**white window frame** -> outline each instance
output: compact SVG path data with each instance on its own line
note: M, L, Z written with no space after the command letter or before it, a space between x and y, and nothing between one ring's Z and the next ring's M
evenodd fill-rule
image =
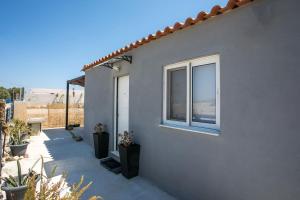
M164 93L163 97L164 97L163 103L164 101L163 118L164 123L168 123L178 125L183 125L187 126L189 121L188 119L190 115L190 113L189 115L190 110L187 103L186 108L186 122L179 121L173 120L168 120L167 118L168 102L168 86L169 88L167 76L168 75L168 71L171 70L179 69L184 67L186 68L187 82L187 91L186 102L190 102L189 101L189 95L190 86L189 81L190 83L189 77L190 71L189 63L185 61L186 62L181 62L169 65L164 67Z
M178 125L187 127L191 127L208 128L220 130L220 73L220 55L214 55L210 56L202 57L181 62L164 66L163 87L163 123L165 124ZM216 64L216 124L203 123L197 122L192 122L192 81L193 83L192 76L192 71L193 67L198 67L202 65L206 65L209 64ZM173 70L181 68L186 66L187 78L187 95L186 100L187 104L186 113L186 122L182 122L173 120L167 120L168 98L168 88L169 88L167 76L169 70Z

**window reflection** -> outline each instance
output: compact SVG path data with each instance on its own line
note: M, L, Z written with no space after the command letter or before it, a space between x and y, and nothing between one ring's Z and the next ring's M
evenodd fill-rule
M197 122L215 124L216 122L216 64L208 64L206 65L196 66L192 68L193 79L192 82L192 89L193 93L192 100L192 121Z

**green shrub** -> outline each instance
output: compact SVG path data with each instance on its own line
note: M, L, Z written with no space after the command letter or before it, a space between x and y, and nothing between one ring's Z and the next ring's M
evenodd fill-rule
M22 120L14 119L9 125L8 130L10 137L10 141L8 142L12 145L18 145L23 144L27 141L25 141L26 137L30 134L31 130L29 126L23 121Z

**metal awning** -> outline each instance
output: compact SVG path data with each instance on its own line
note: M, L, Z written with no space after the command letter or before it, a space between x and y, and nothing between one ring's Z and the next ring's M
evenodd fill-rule
M73 85L78 85L82 87L85 87L85 75L78 77L67 81L66 92L66 111L65 115L66 113L65 119L66 117L65 122L65 129L67 130L69 126L69 120L68 122L69 116L69 88L70 84Z
M85 85L85 75L78 77L67 81L67 84L78 85L84 87Z
M103 63L97 65L94 67L101 66L106 67L112 69L113 69L113 64L119 61L125 61L131 64L132 62L132 56L127 55L123 55L123 56L113 58Z

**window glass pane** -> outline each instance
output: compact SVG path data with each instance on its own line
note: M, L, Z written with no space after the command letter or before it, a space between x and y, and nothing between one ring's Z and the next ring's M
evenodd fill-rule
M174 70L169 70L168 73L167 77L168 85L168 102L167 119L170 120L182 121L186 121L186 100L187 90L186 92L187 86L187 80L186 67Z
M216 63L199 66L194 66L192 72L193 75L192 86L193 95L192 100L192 122L198 122L205 123L216 124L216 64Z

